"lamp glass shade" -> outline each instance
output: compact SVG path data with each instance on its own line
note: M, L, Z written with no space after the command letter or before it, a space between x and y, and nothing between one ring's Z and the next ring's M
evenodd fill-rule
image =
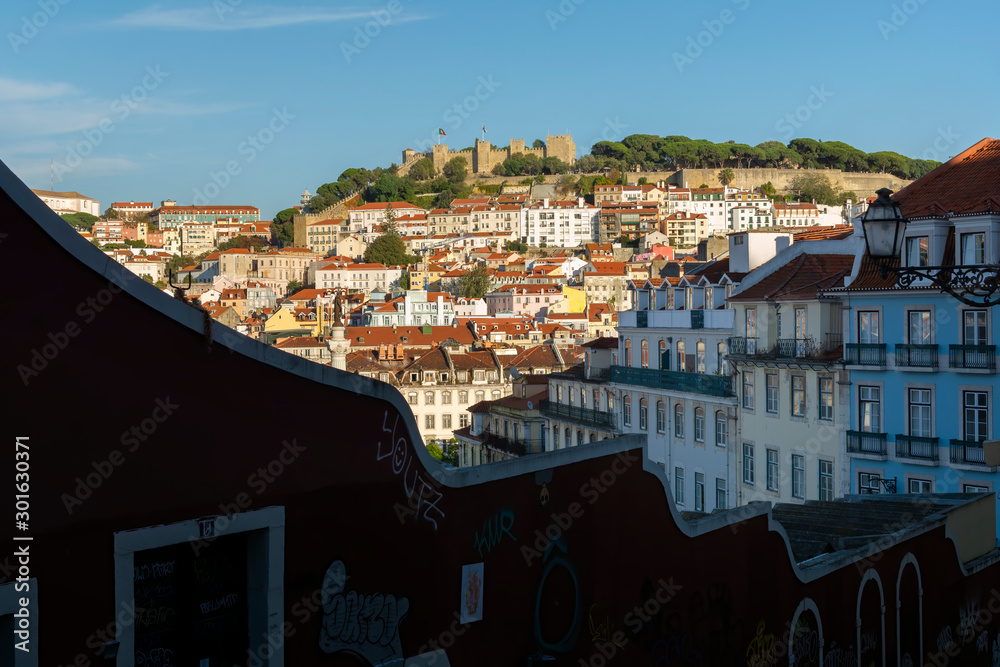
M893 192L886 187L877 192L879 198L869 206L862 219L862 224L867 248L869 255L875 258L888 258L898 256L901 251L906 223L898 204L889 197Z

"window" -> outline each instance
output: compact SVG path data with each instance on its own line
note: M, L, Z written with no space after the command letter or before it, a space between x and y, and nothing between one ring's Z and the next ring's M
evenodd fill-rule
M965 265L985 263L985 233L980 232L961 235L961 264Z
M987 417L987 393L978 391L964 391L963 396L965 441L984 441L988 438Z
M694 498L695 505L694 510L698 512L704 512L704 503L705 499L704 494L704 474L695 472L695 482L694 486L695 500Z
M480 391L476 391L475 395L475 399L477 403L482 401L485 400L485 392L481 390Z
M647 430L648 426L648 402L646 398L642 398L639 402L639 428L642 430Z
M696 372L703 374L706 372L706 356L705 343L701 341L696 342Z
M928 479L917 479L911 478L908 483L908 493L918 493L920 494L932 492L932 482Z
M641 368L648 368L648 340L641 340Z
M727 506L727 495L726 480L723 478L716 478L716 509L725 509Z
M682 506L685 502L684 497L685 488L684 487L684 470L679 467L675 467L674 486L675 503Z
M410 405L418 405L418 396L416 392L412 392L407 394L407 400Z
M833 487L833 461L819 460L819 499L822 501L832 501L834 496Z
M988 486L969 484L963 484L963 493L979 493L990 492L991 490Z
M777 414L779 410L779 398L778 373L766 373L766 410L768 413Z
M624 352L624 364L627 368L631 366L631 340L626 338L624 345L625 345Z
M859 475L858 492L861 494L877 494L881 492L880 475L875 473L860 472Z
M804 456L792 454L792 496L796 498L805 498L805 477Z
M743 443L743 483L750 485L755 485L755 479L754 444Z
M717 345L717 363L716 372L719 374L723 374L725 371L725 363L726 347L724 342L719 342Z
M556 385L556 395L557 403L563 403L563 385Z
M931 344L931 315L930 311L922 310L924 311L909 311L907 315L908 321L908 340L910 344L919 345Z
M684 415L682 403L678 403L675 405L674 416L674 432L676 438L684 438Z
M805 417L806 411L805 384L805 376L793 375L791 379L792 383L792 399L791 412L792 416Z
M967 310L963 312L964 327L963 332L963 345L987 345L987 324L986 311L978 310Z
M744 371L742 374L742 404L744 409L754 409L754 371Z
M909 436L931 438L931 389L908 389L909 412L908 416Z
M431 391L427 391L429 392L425 392L425 405L435 405L435 393Z
M442 428L447 429L452 429L452 414L446 414L442 416Z
M705 418L704 409L700 407L696 407L694 411L694 437L696 442L704 442Z
M670 364L669 353L667 350L666 342L662 340L659 343L659 362L661 370L669 370Z
M459 417L459 422L460 428L465 428L469 426L469 414L462 412Z
M443 391L442 394L442 404L450 405L452 401L452 395L450 391Z
M860 311L858 314L858 329L859 343L864 344L878 344L881 342L880 329L880 313L877 311Z
M880 388L871 386L859 386L859 430L866 432L881 432L880 403Z
M623 398L623 421L625 426L631 426L631 396L626 394Z
M611 390L607 390L606 394L607 404L607 412L614 412L614 395Z
M460 391L459 394L459 403L462 404L468 404L468 392L466 391Z
M834 382L832 378L819 378L819 419L824 420L833 420L834 415L833 400L833 388Z
M728 443L728 425L725 411L720 410L715 413L715 442L717 446L725 447Z
M501 398L501 392L498 390L494 390L491 392L491 396L492 400L497 400Z
M659 433L664 433L666 425L666 415L665 404L662 400L657 402L656 421L656 431Z
M425 415L425 427L428 429L435 429L435 415L431 414Z
M682 372L686 370L685 363L685 345L684 341L678 341L676 345L677 362L677 370Z
M778 492L779 457L777 449L766 449L766 484L767 490Z

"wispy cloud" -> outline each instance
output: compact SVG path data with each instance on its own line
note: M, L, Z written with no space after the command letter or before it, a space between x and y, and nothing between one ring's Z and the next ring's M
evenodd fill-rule
M21 81L0 77L0 103L21 102L47 100L78 94L77 88L68 83L59 82L51 83L42 83Z
M221 11L215 5L193 8L163 8L157 4L125 15L111 22L116 26L201 31L227 31L263 29L309 23L329 23L373 18L371 10L352 8L331 9L306 7L296 8L281 7L229 8ZM403 17L392 16L393 23L404 22ZM416 20L415 16L405 20Z
M73 173L73 179L117 176L133 172L142 166L138 163L124 157L88 157ZM8 165L15 174L22 180L31 185L48 188L50 183L50 164L48 156L36 159L16 158L8 158L4 157ZM57 191L61 179L57 173L55 183Z

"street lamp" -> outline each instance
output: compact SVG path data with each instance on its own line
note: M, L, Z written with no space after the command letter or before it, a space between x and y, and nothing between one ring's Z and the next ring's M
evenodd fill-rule
M1000 304L1000 265L905 266L895 267L890 266L893 259L900 257L908 221L903 215L900 206L889 196L894 192L886 187L877 191L878 198L868 208L861 221L865 239L866 250L878 267L882 278L887 278L891 272L897 279L897 287L906 289L921 281L921 286L931 283L963 303L975 307L988 307Z

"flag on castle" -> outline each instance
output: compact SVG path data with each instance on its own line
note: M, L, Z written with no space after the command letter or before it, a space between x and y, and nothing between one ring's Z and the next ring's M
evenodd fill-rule
M482 125L482 130L484 134L488 132L487 131L485 127L485 124Z
M439 128L438 132L440 136L446 136L446 134L444 130L440 128Z

